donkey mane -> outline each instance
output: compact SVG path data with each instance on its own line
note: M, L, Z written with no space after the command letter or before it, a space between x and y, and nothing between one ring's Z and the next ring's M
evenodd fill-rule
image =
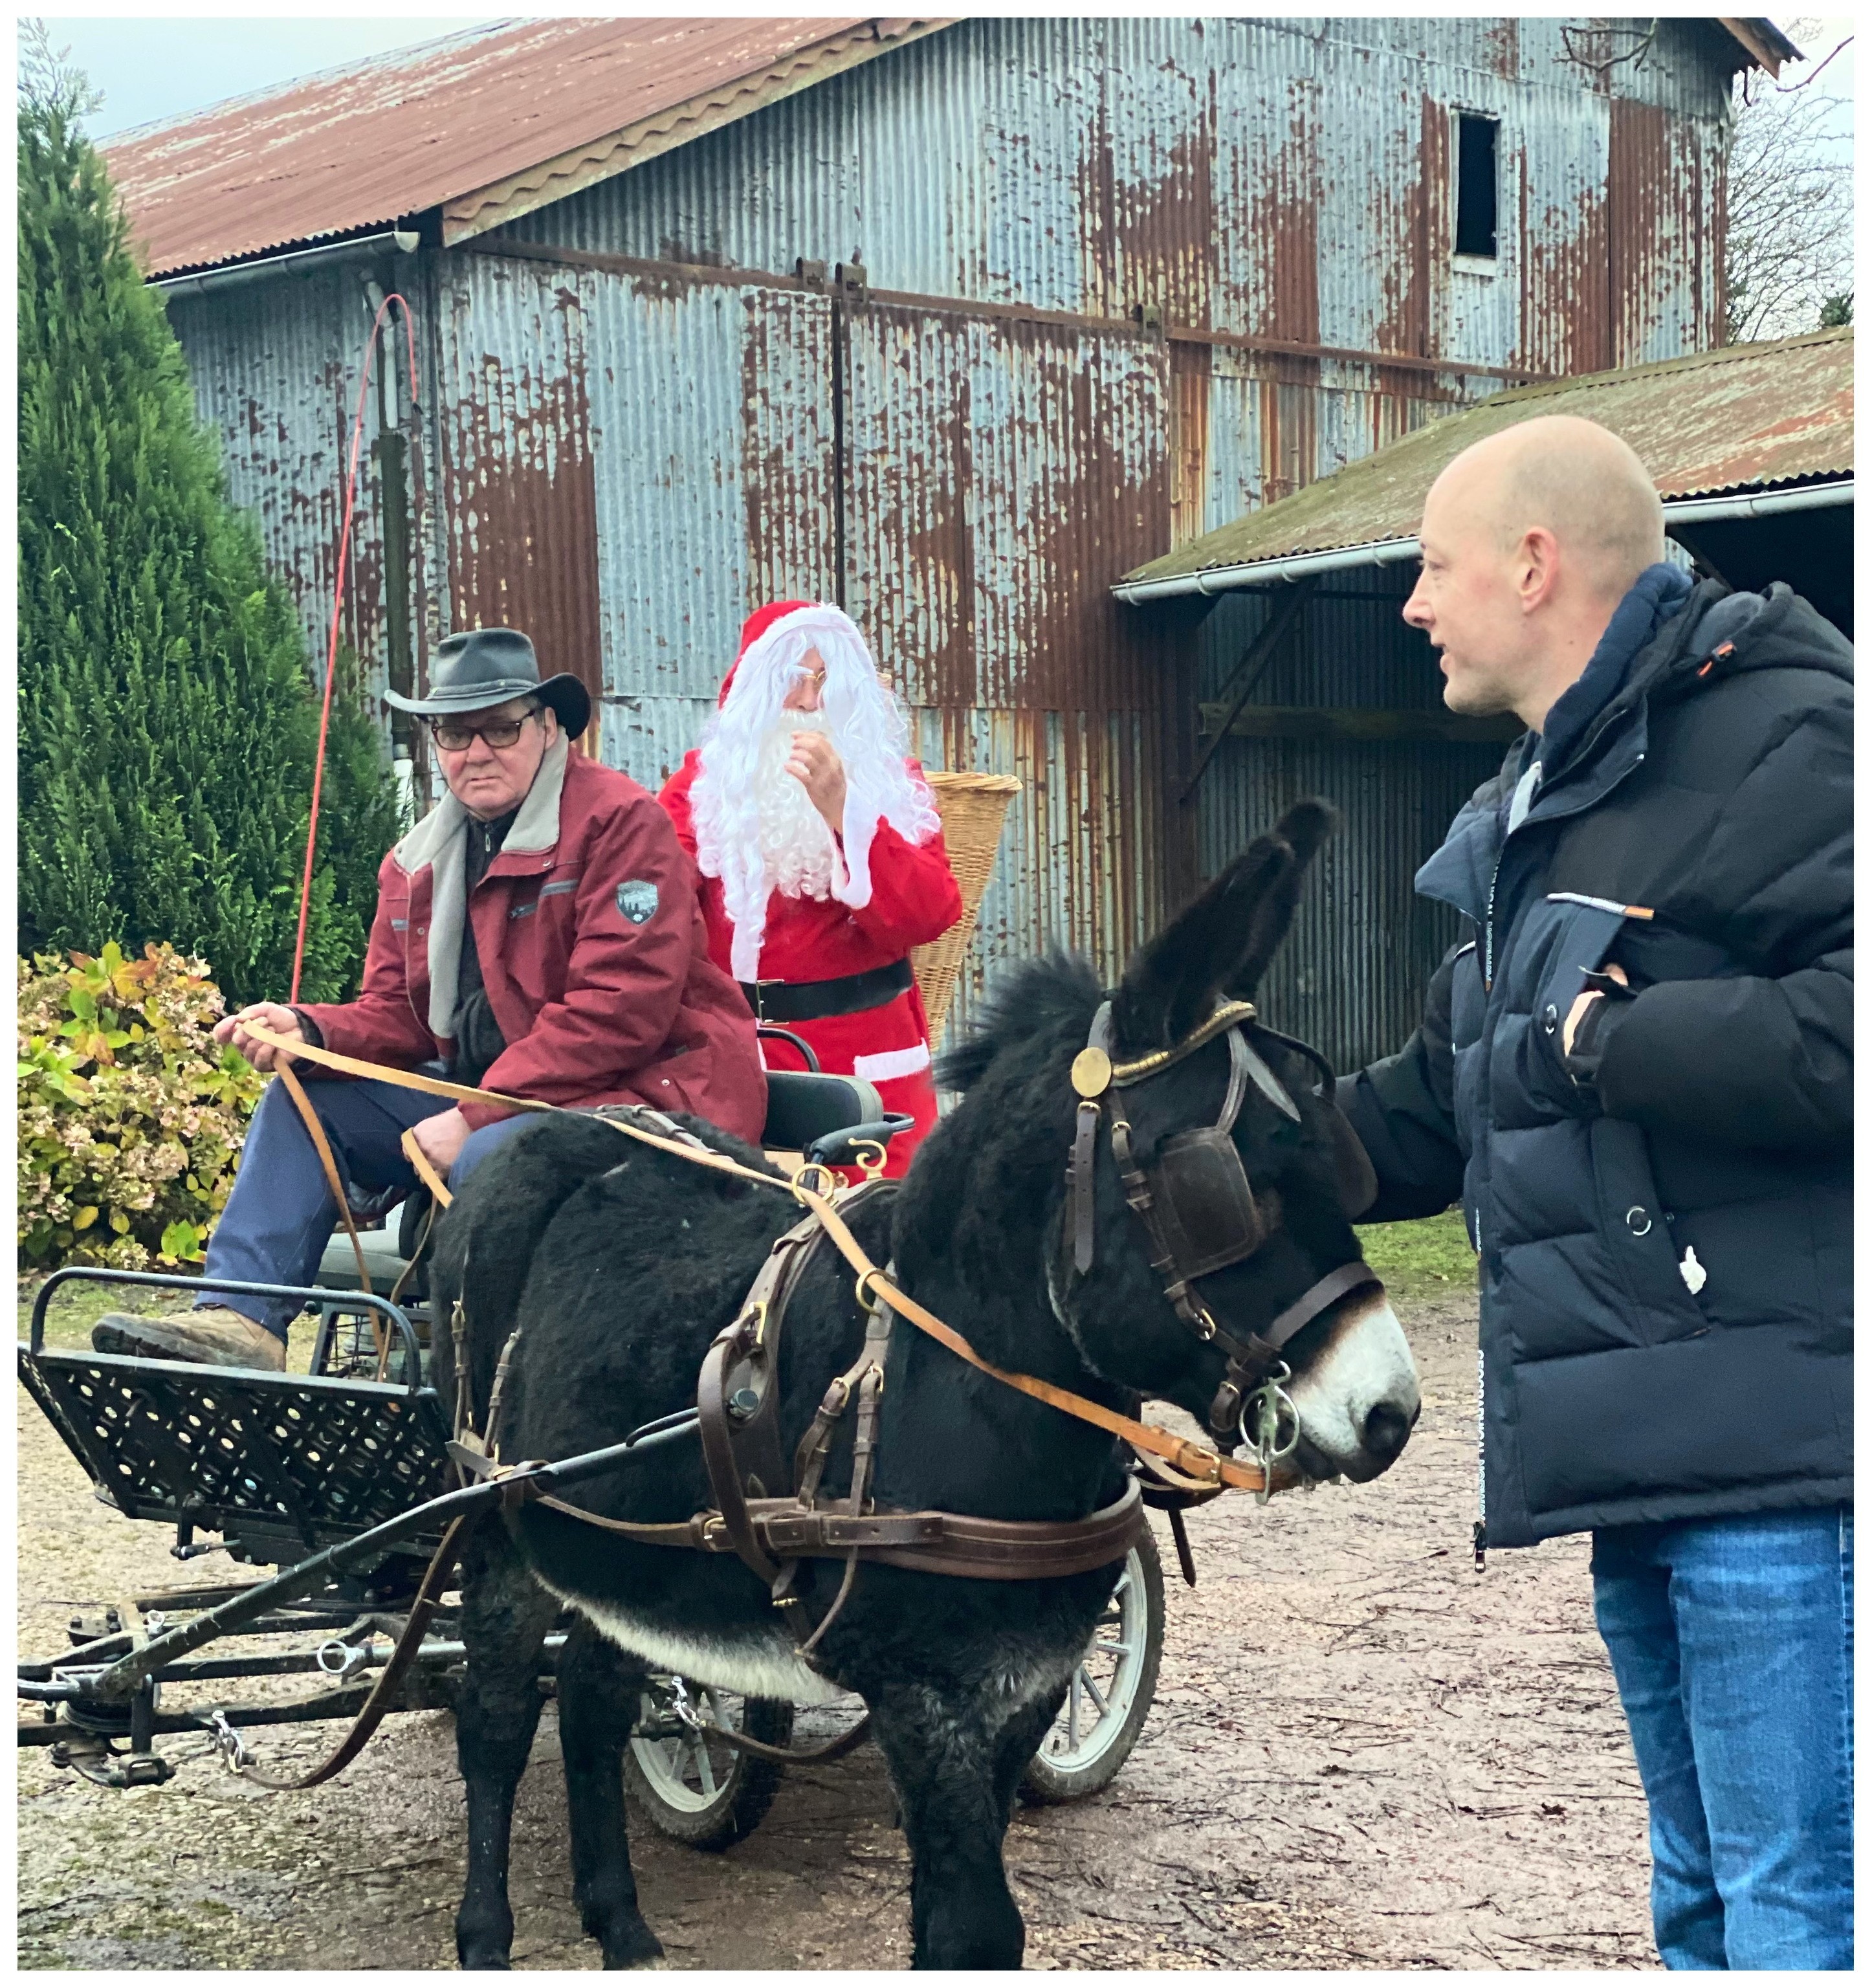
M1002 1052L1042 1033L1075 1030L1082 1040L1104 992L1092 965L1083 957L1055 947L1040 958L1023 962L1000 979L988 995L966 1039L938 1060L935 1080L941 1087L965 1094L982 1077Z

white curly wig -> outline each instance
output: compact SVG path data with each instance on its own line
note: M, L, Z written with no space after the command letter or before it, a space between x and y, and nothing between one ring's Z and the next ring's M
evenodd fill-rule
M870 850L880 820L914 844L936 834L941 823L928 786L907 765L908 725L901 702L882 680L859 627L837 607L818 603L793 610L775 619L742 654L725 699L703 732L691 800L700 870L721 880L725 909L732 924L731 971L743 982L758 979L769 891L833 898L856 910L870 903ZM825 831L821 847L776 850L771 806L763 823L762 775L772 786L775 739L796 729L823 729L840 755L846 782L840 850ZM816 649L823 663L823 721L784 710L786 697L805 674L804 657ZM809 837L823 830L807 803Z

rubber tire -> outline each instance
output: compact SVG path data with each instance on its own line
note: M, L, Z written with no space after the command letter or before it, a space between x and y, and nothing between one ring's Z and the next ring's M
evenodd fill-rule
M693 1848L712 1852L723 1851L747 1837L765 1816L778 1791L784 1765L743 1754L733 1755L725 1782L705 1808L677 1809L663 1798L642 1767L634 1740L627 1745L624 1756L624 1783L638 1811L660 1834ZM744 1698L739 1730L772 1746L791 1743L795 1709L789 1701Z
M1164 1617L1164 1596L1161 1565L1153 1537L1147 1530L1134 1550L1145 1608L1145 1645L1140 1671L1130 1706L1108 1744L1092 1760L1076 1770L1063 1770L1049 1763L1042 1753L1036 1754L1025 1771L1020 1790L1021 1800L1032 1805L1053 1805L1082 1799L1108 1787L1125 1765L1152 1706L1162 1652Z

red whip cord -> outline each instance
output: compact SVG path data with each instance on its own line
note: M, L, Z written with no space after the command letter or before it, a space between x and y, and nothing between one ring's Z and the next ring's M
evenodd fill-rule
M366 398L380 332L391 306L400 306L408 343L411 401L414 407L418 397L412 316L407 300L398 292L387 296L376 312L364 350L362 374L353 425L342 528L339 546L321 717L317 746L289 1001L298 1000L313 871L316 834L342 610L352 529Z

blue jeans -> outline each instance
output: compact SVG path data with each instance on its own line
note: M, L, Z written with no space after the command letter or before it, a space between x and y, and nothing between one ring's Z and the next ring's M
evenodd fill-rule
M283 1084L269 1084L248 1128L234 1187L208 1243L204 1274L234 1280L305 1286L315 1283L320 1258L340 1217L311 1139ZM451 1108L432 1096L383 1081L305 1079L302 1085L325 1129L342 1177L367 1192L415 1187L417 1178L400 1149L401 1134L417 1123ZM452 1191L497 1147L534 1121L532 1114L515 1114L470 1134L447 1178ZM227 1304L284 1339L297 1304L239 1295L204 1294L201 1304Z
M1654 1925L1659 1953L1668 1968L1844 1970L1852 1967L1852 1514L1850 1508L1830 1507L1604 1529L1593 1534L1592 1565L1597 1622L1611 1658L1650 1810Z

